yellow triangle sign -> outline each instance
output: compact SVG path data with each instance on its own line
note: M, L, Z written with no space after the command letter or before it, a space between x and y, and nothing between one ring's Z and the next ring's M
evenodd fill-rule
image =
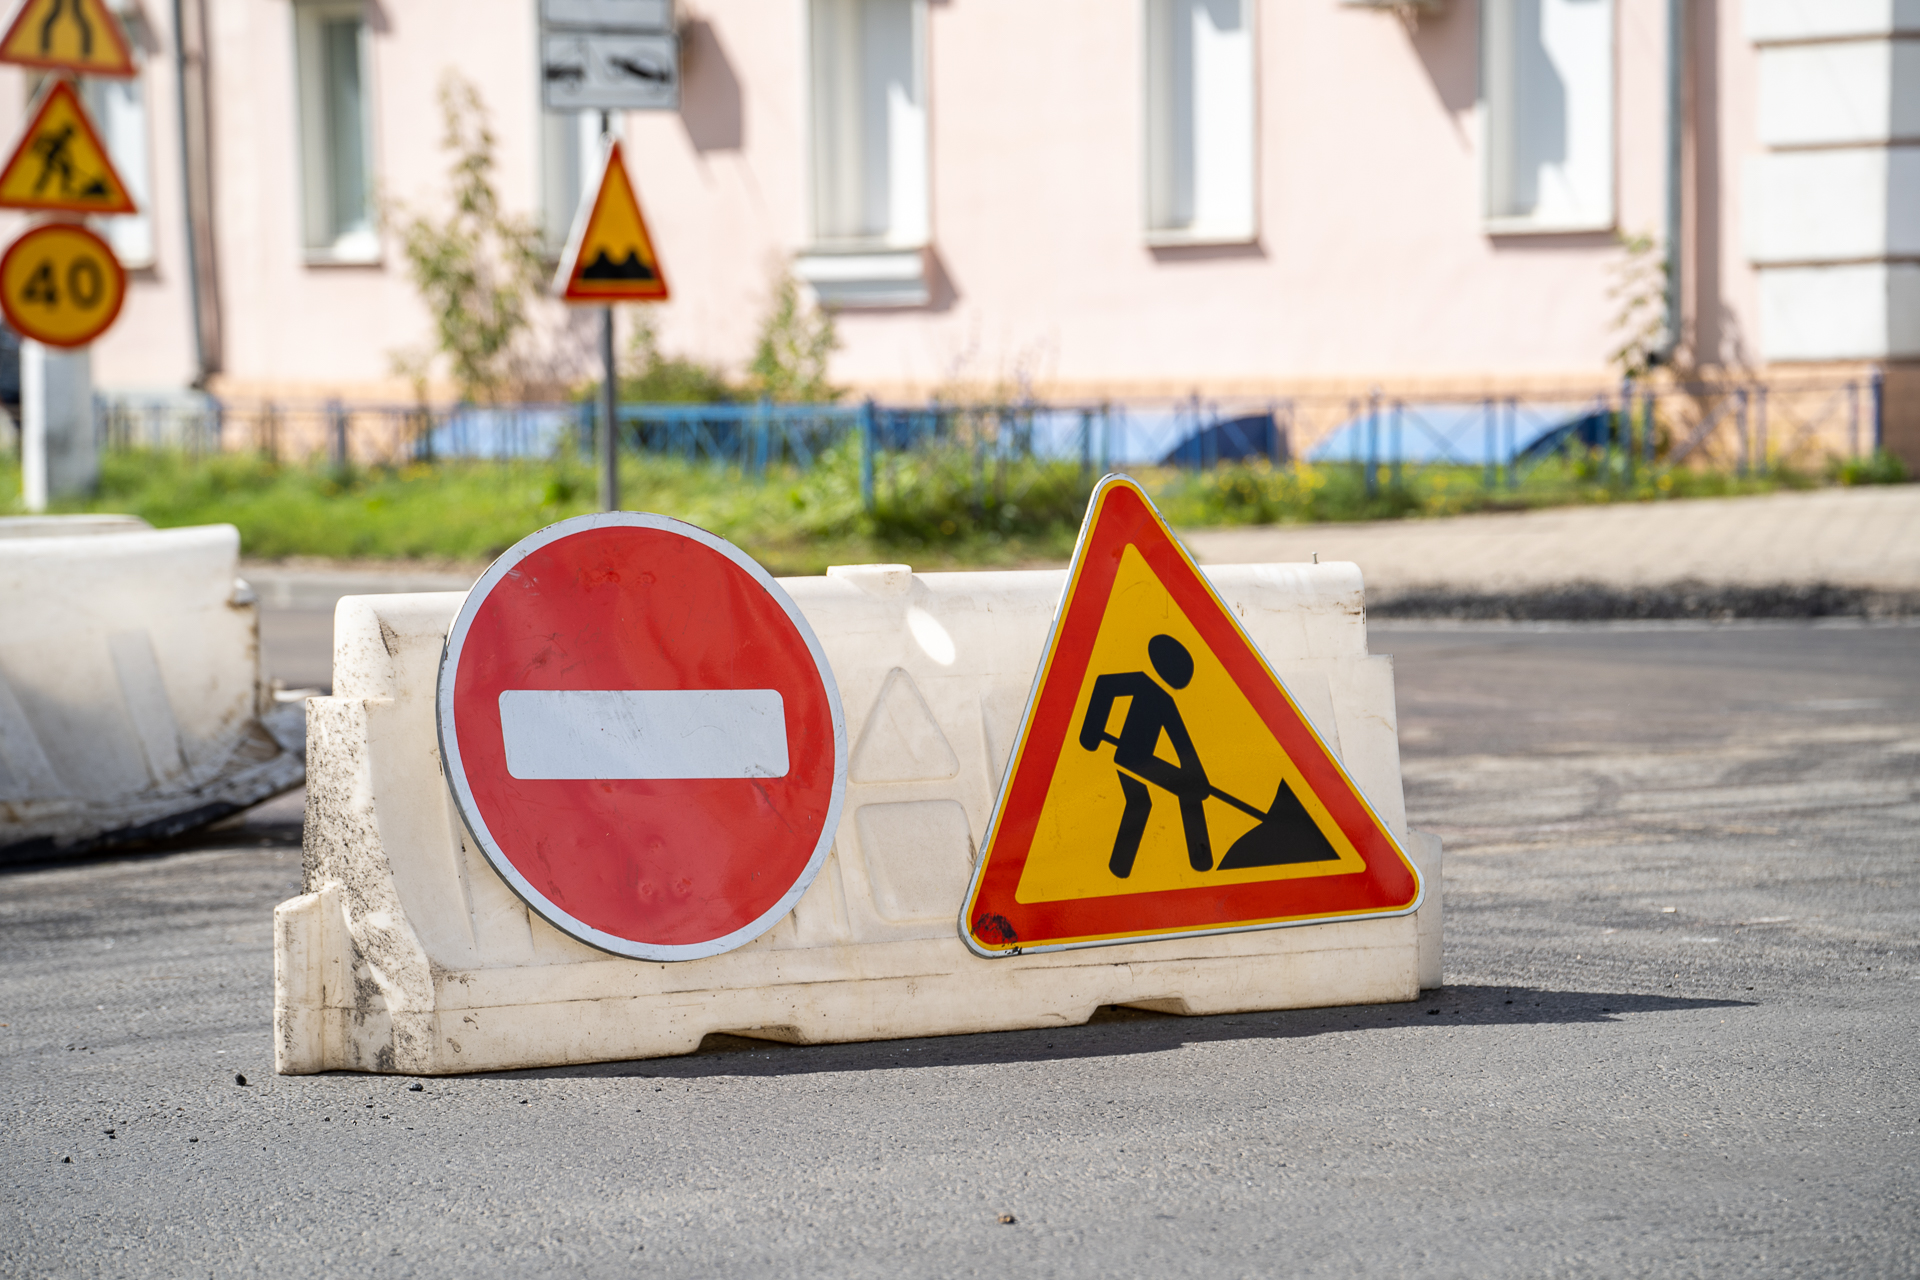
M125 78L136 75L134 62L117 20L108 12L102 0L24 0L0 42L0 62L94 76Z
M1098 485L963 910L961 936L984 956L1403 914L1418 907L1421 889L1417 870L1137 485L1122 475Z
M15 150L0 174L0 207L91 214L125 214L138 212L69 80L52 81Z
M670 297L637 197L624 165L619 141L611 143L595 197L583 206L555 281L560 294L567 302L602 304L623 301L659 301Z

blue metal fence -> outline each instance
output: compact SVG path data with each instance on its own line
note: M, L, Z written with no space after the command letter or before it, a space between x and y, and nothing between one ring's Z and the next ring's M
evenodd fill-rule
M1402 483L1433 466L1478 470L1486 487L1513 486L1548 459L1577 458L1600 474L1631 479L1642 470L1706 462L1742 473L1817 456L1855 456L1879 447L1883 383L1877 370L1848 380L1621 386L1605 393L1510 395L1453 398L1309 397L1263 401L1200 399L1087 403L931 404L621 404L616 415L623 452L739 469L744 479L809 469L838 448L857 454L861 489L869 507L903 467L935 465L968 470L982 495L1020 461L1072 464L1092 475L1123 466L1205 469L1231 463L1347 465L1361 470L1369 488ZM176 448L195 453L252 450L280 459L407 465L454 459L543 459L571 452L590 462L597 415L592 402L434 406L330 402L240 404L208 396L99 396L95 421L104 448Z

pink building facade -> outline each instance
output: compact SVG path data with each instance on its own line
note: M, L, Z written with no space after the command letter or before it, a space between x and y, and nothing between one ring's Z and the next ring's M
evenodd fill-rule
M1906 0L1448 0L1398 6L1324 0L680 0L681 108L616 118L674 295L653 312L663 348L739 370L780 275L792 271L838 316L837 383L888 399L1009 388L1058 397L1298 394L1385 386L1403 393L1607 386L1619 377L1616 285L1671 252L1677 264L1680 360L1706 372L1887 369L1892 399L1920 347L1919 7ZM430 326L382 208L437 209L449 190L436 94L449 69L480 87L498 139L502 199L561 241L592 160L594 122L541 111L537 0L120 0L144 67L105 123L147 213L116 232L135 278L123 318L94 348L95 383L108 392L209 390L227 397L410 397L400 365L428 348ZM591 328L544 303L539 365L560 381L591 374ZM30 86L14 71L0 102L22 114Z

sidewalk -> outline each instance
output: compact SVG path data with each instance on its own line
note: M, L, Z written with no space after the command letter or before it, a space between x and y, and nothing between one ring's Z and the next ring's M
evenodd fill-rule
M1677 586L1734 592L1725 601L1695 600L1688 613L1746 613L1754 593L1790 589L1785 614L1847 611L1866 597L1909 598L1886 607L1912 613L1920 599L1920 484L1743 497L1559 508L1528 512L1355 524L1294 525L1184 531L1182 536L1199 561L1214 564L1353 559L1363 570L1373 608L1454 613L1461 599L1505 599L1502 609L1553 616L1675 616L1668 606L1646 606L1645 594ZM270 611L329 611L343 594L466 590L481 569L408 565L288 565L249 561L241 570ZM1583 588L1588 604L1515 604L1516 598ZM1538 609L1569 608L1573 613L1539 614ZM1593 605L1596 591L1614 603Z
M243 560L239 571L258 596L264 610L283 612L331 612L340 598L351 595L451 591L466 591L485 566L466 571L401 563L327 564L312 565Z
M1557 508L1530 512L1356 524L1301 525L1191 531L1182 536L1202 564L1321 560L1355 560L1363 570L1371 600L1436 589L1479 594L1533 592L1581 583L1626 590L1698 583L1713 587L1833 587L1880 593L1920 593L1920 484L1773 494L1751 497Z

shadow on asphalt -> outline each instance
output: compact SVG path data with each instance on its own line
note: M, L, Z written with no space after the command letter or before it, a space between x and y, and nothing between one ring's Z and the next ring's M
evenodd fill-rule
M54 870L68 870L117 863L157 862L177 854L279 848L298 855L302 845L303 823L250 821L244 811L203 827L160 840L144 840L50 856L32 855L0 860L0 878Z
M1428 1026L1481 1026L1608 1023L1624 1015L1752 1006L1756 1001L1630 993L1554 991L1519 987L1459 986L1427 992L1413 1003L1192 1017L1105 1006L1085 1025L1050 1029L833 1045L799 1046L726 1034L708 1035L697 1052L681 1057L490 1074L503 1079L617 1078L622 1077L688 1079L728 1076L781 1076L869 1070L1043 1062L1171 1051L1186 1045L1224 1041L1283 1040L1330 1033Z

